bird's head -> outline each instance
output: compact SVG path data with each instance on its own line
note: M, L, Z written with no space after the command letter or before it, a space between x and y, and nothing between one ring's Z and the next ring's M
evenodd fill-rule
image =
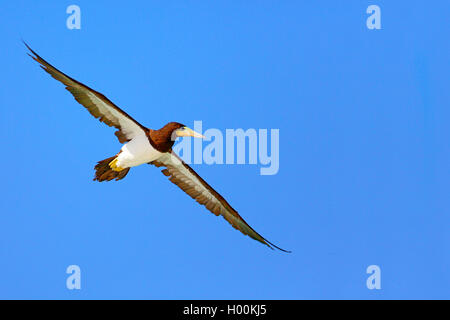
M172 122L166 125L167 126L171 129L171 140L174 141L179 137L189 137L200 138L204 138L206 137L201 134L196 132L184 125L176 122Z
M170 150L178 137L188 137L205 138L204 136L196 132L191 129L180 123L174 122L170 122L160 129L158 130L151 130L150 135L154 146L161 152L166 152Z

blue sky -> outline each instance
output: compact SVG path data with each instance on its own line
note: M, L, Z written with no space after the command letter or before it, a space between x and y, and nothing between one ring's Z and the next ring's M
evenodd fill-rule
M188 2L132 1L128 5L78 0L74 2L38 1L1 2L0 25L2 73L0 91L2 151L2 171L0 229L0 298L111 299L390 299L449 298L449 168L449 48L448 1L283 1L206 1ZM195 120L202 120L204 128L280 129L280 169L277 175L261 176L257 165L193 165L194 169L223 195L257 231L279 246L292 250L292 255L273 251L244 236L194 202L153 167L145 165L133 169L121 182L101 183L92 181L95 162L115 154L121 148L111 129L91 117L58 82L47 75L26 54L21 38L56 67L104 94L146 126L156 129L173 120L192 126ZM66 289L66 268L73 264L81 267L82 290ZM381 290L366 289L366 267L377 264L381 269ZM368 30L366 8L372 4L380 5L382 30ZM81 30L68 30L66 8L73 3L81 8Z

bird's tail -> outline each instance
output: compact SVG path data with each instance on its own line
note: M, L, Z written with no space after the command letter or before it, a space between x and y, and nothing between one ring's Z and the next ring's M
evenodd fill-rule
M123 179L129 172L130 168L121 168L117 166L117 155L112 157L99 161L95 167L96 172L95 173L94 181L98 181L100 182L113 180L111 179L119 180Z

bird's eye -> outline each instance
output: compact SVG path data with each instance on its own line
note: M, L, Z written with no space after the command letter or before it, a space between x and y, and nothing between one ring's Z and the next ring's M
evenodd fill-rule
M186 129L186 127L181 127L182 128L178 129L182 131Z

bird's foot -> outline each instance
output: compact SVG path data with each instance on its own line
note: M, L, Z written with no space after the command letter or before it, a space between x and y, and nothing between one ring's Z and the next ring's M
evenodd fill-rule
M109 163L109 167L114 171L119 172L123 170L125 169L121 167L120 168L117 164L117 160L118 161L116 157L114 160Z

